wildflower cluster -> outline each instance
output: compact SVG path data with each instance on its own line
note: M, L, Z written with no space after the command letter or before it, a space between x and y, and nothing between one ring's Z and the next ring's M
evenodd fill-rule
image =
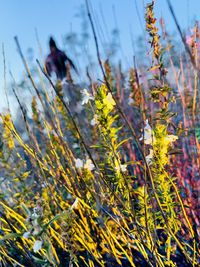
M123 175L122 173L127 171L127 165L121 163L121 159L120 154L118 150L120 146L117 139L118 139L117 132L120 130L114 125L118 116L114 115L113 117L112 113L116 104L110 92L108 92L106 85L101 85L97 90L95 98L95 106L96 108L95 119L102 135L103 145L106 149L106 156L105 160L106 160L105 164L108 164L109 168L110 168L116 173L117 181L114 174L113 178L110 180L115 179L111 182L114 182L115 186L122 188L124 185Z
M11 119L11 115L9 114L5 114L7 115L2 115L1 117L3 125L3 136L2 136L6 143L9 149L13 149L15 145L14 142L12 131L13 125Z
M158 34L158 29L155 24L156 24L156 20L157 21L154 15L154 7L155 1L152 1L151 3L147 5L146 12L146 29L149 34L151 39L150 42L150 43L153 48L153 55L158 62L159 60L159 58L161 54L161 46L159 41L160 37Z

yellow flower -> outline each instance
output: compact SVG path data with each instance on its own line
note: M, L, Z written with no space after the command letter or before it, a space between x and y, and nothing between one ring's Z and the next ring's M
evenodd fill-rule
M10 114L5 114L7 115L1 116L1 117L3 121L4 128L3 133L3 137L5 140L7 144L9 149L13 149L15 145L14 143L13 136L11 131L13 127L13 125L12 121L11 116Z
M112 93L108 93L107 95L103 100L104 105L110 110L114 109L113 108L116 104L111 94Z

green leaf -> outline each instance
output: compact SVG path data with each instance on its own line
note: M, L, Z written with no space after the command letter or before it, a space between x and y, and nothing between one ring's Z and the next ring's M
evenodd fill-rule
M0 242L7 240L13 239L17 238L21 236L21 234L17 233L11 233L6 235L2 237L1 236Z
M131 138L128 138L123 140L118 144L117 143L116 149L117 149Z

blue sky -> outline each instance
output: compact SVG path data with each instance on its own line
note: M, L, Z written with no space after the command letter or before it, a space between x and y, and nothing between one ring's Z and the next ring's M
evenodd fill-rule
M48 52L48 39L51 34L55 37L60 47L62 47L63 36L67 33L71 31L81 34L81 18L77 16L80 6L86 2L83 0L26 0L0 0L0 7L1 12L0 21L0 44L4 43L6 57L7 69L11 69L16 79L19 80L23 67L20 59L17 53L13 37L17 34L25 55L28 48L31 47L34 49L34 56L41 59L38 53L38 48L35 35L35 27L37 29L41 45L45 56ZM101 27L105 29L105 23L108 31L104 30L104 36L106 39L115 26L114 9L117 21L120 32L120 39L122 47L122 52L126 58L129 65L132 62L133 50L131 42L130 32L132 32L134 40L142 31L142 26L144 29L144 6L150 1L144 0L89 0L91 1L96 20L100 23ZM195 18L199 20L200 0L171 0L174 9L182 28L188 28L191 21ZM157 18L163 17L166 21L167 30L175 31L174 23L170 14L165 0L156 0L156 14ZM0 94L1 92L0 104L2 105L4 101L2 86L3 80L3 59L1 51L0 53ZM91 54L94 54L94 49L93 40L91 40L87 47ZM140 14L141 24L139 20L138 14ZM138 13L135 11L137 5ZM102 12L104 17L102 20Z

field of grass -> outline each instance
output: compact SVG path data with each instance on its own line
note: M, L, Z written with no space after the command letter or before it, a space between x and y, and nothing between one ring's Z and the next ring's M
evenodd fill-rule
M0 194L0 266L20 266L101 267L121 266L164 267L196 267L200 265L199 251L200 223L199 219L200 173L200 96L199 84L200 34L198 24L195 24L191 36L183 37L184 54L175 57L171 43L167 35L159 36L153 2L146 7L146 28L149 44L150 63L148 68L133 66L128 73L123 73L119 64L114 66L108 60L103 63L99 55L99 50L91 14L89 16L96 44L99 67L102 72L102 81L92 79L88 72L88 88L82 88L73 80L69 68L66 80L53 82L39 61L37 63L37 76L40 80L39 87L35 81L24 57L17 39L16 43L34 94L31 101L31 117L27 115L17 90L13 86L13 93L17 100L22 116L14 121L10 112L0 114L1 119L0 154L1 181ZM16 127L16 123L25 129L24 134Z

